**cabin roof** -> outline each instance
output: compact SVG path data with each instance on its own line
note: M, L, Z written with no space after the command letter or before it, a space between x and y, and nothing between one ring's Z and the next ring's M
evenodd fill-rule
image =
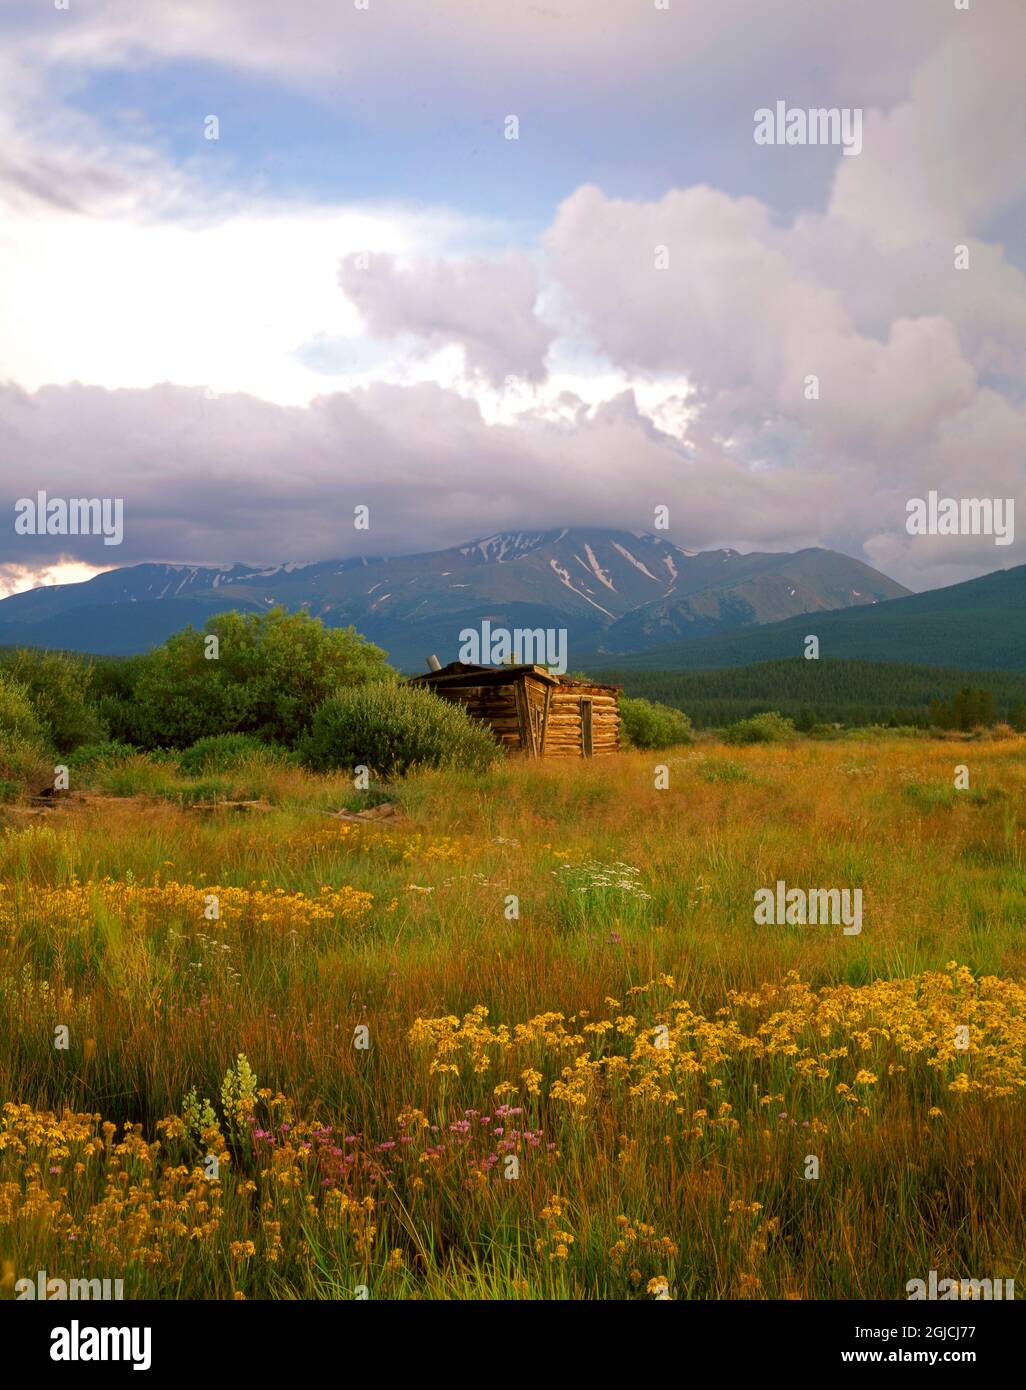
M507 684L521 678L532 677L552 686L613 691L619 691L623 687L595 682L574 680L564 676L556 676L545 668L534 664L523 664L498 667L469 664L454 660L437 671L426 672L411 678L411 683L435 685L442 684Z
M533 664L526 664L495 667L476 665L454 661L436 671L424 673L412 678L411 683L442 684L457 682L488 684L506 684L521 678L532 677L552 685L560 684L559 679L544 668Z
M575 679L564 676L559 681L561 688L568 689L593 690L599 691L622 692L624 686L589 680Z

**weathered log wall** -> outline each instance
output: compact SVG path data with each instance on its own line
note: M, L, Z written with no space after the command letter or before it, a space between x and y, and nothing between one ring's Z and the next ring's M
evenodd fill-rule
M520 722L516 685L501 685L442 687L435 690L440 697L462 706L468 715L489 725L498 742L509 751L519 751L521 747Z

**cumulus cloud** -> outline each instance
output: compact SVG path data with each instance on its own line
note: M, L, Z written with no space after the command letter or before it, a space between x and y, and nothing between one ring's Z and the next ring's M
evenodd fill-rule
M867 105L862 155L835 158L828 188L785 216L770 198L697 181L651 196L624 193L624 162L610 155L611 178L573 183L534 248L484 255L467 217L443 211L311 205L234 195L205 207L192 173L127 143L103 153L100 132L70 119L56 135L30 85L22 92L35 125L3 125L9 273L0 278L0 313L16 327L0 360L1 506L41 486L54 495L124 495L127 537L119 559L284 560L433 548L506 527L576 524L650 526L654 506L670 505L675 538L685 545L785 548L824 543L864 557L917 588L1023 560L1023 544L996 551L988 538L908 538L904 503L933 489L952 495L1019 496L1026 452L1026 278L993 229L1026 195L1026 97L1015 63L1025 37L1022 6L1003 0L962 13L917 0L848 6L679 3L651 14L613 0L559 0L523 11L450 3L349 13L313 0L304 26L275 4L185 0L173 9L113 4L74 13L62 28L25 18L8 55L35 56L46 73L203 57L318 89L324 101L361 100L371 75L387 71L396 100L368 103L366 121L409 121L416 110L489 123L526 102L525 142L600 109L602 141L617 153L617 124L670 113L653 134L656 163L708 98L722 118L712 135L730 170L793 169L819 151L754 147L750 111L775 102ZM310 364L340 342L366 355L383 341L392 357L353 380ZM23 567L56 563L68 542L11 537L1 558ZM496 404L510 375L533 386L513 411ZM371 506L372 532L353 534L352 506ZM110 563L83 541L67 559ZM513 227L500 227L487 244L515 245ZM409 27L384 59L400 14ZM971 268L956 270L956 246L965 244Z
M1020 196L1026 179L1019 148L1026 119L1026 99L1014 55L1026 37L1024 12L999 4L970 32L946 42L914 78L911 98L889 116L874 113L867 124L863 155L839 160L828 209L782 226L764 202L700 186L672 192L654 203L610 198L595 186L580 189L564 202L545 239L552 271L586 330L610 360L630 370L683 372L694 386L702 424L748 467L836 477L827 530L848 531L855 546L911 583L956 578L1015 559L983 537L907 539L904 500L934 488L956 495L1014 496L1021 493L1026 435L1021 389L1006 399L981 379L988 371L1026 380L1026 280L985 237L988 219ZM969 271L955 268L958 243L969 246Z
M652 425L629 392L590 409L579 404L568 419L528 408L510 425L487 424L476 403L435 385L375 386L316 398L308 408L285 407L240 394L208 398L204 390L169 386L111 392L90 386L48 387L32 394L10 387L0 392L0 451L11 463L3 475L0 512L12 516L16 499L43 487L51 497L114 495L124 498L124 542L116 557L121 564L150 559L218 562L316 559L340 555L428 550L505 528L582 524L651 528L655 506L670 504L681 543L769 541L784 535L798 544L815 543L830 490L829 478L754 474L712 444L694 451ZM0 560L35 566L69 548L68 538L16 536L8 531ZM75 544L76 556L109 565L113 551L88 538ZM353 531L353 508L371 507L371 531Z
M492 263L474 257L455 262L419 259L401 267L394 256L356 254L341 260L339 283L363 317L370 334L389 338L410 332L433 350L455 342L463 347L467 369L498 385L509 375L537 382L545 377L545 356L556 334L534 314L538 290L536 271L526 256L514 253Z
M915 69L908 98L889 111L873 110L866 123L864 139L869 159L843 159L833 186L829 215L875 228L889 243L920 242L982 227L998 208L1016 202L1026 189L1026 162L1022 157L1022 136L1026 114L1026 86L1022 79L1022 53L1026 38L1026 11L1014 0L998 0L979 8L968 26L954 25L943 43Z

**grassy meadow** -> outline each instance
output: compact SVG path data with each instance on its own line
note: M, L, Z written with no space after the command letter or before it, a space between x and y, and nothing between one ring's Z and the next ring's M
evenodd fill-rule
M210 788L137 757L95 776L91 790L42 813L0 807L0 1297L42 1268L52 1276L124 1279L126 1298L819 1299L904 1298L906 1281L927 1276L1026 1279L1026 872L1026 740L875 736L733 748L707 738L663 755L637 752L587 763L506 762L489 773L424 772L362 799L347 779L261 765ZM790 886L863 888L864 928L754 924L753 893L781 879ZM327 814L389 796L401 816L358 824ZM213 795L260 799L254 810L210 808ZM969 767L970 789L954 790L956 765ZM669 766L669 788L656 789L656 763Z

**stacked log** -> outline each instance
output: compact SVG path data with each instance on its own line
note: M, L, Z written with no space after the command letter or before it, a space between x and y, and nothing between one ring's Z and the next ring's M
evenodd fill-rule
M544 750L545 756L564 757L586 757L582 700L591 701L592 756L602 756L619 751L619 715L618 694L615 687L579 682L561 682L560 686L553 690Z

